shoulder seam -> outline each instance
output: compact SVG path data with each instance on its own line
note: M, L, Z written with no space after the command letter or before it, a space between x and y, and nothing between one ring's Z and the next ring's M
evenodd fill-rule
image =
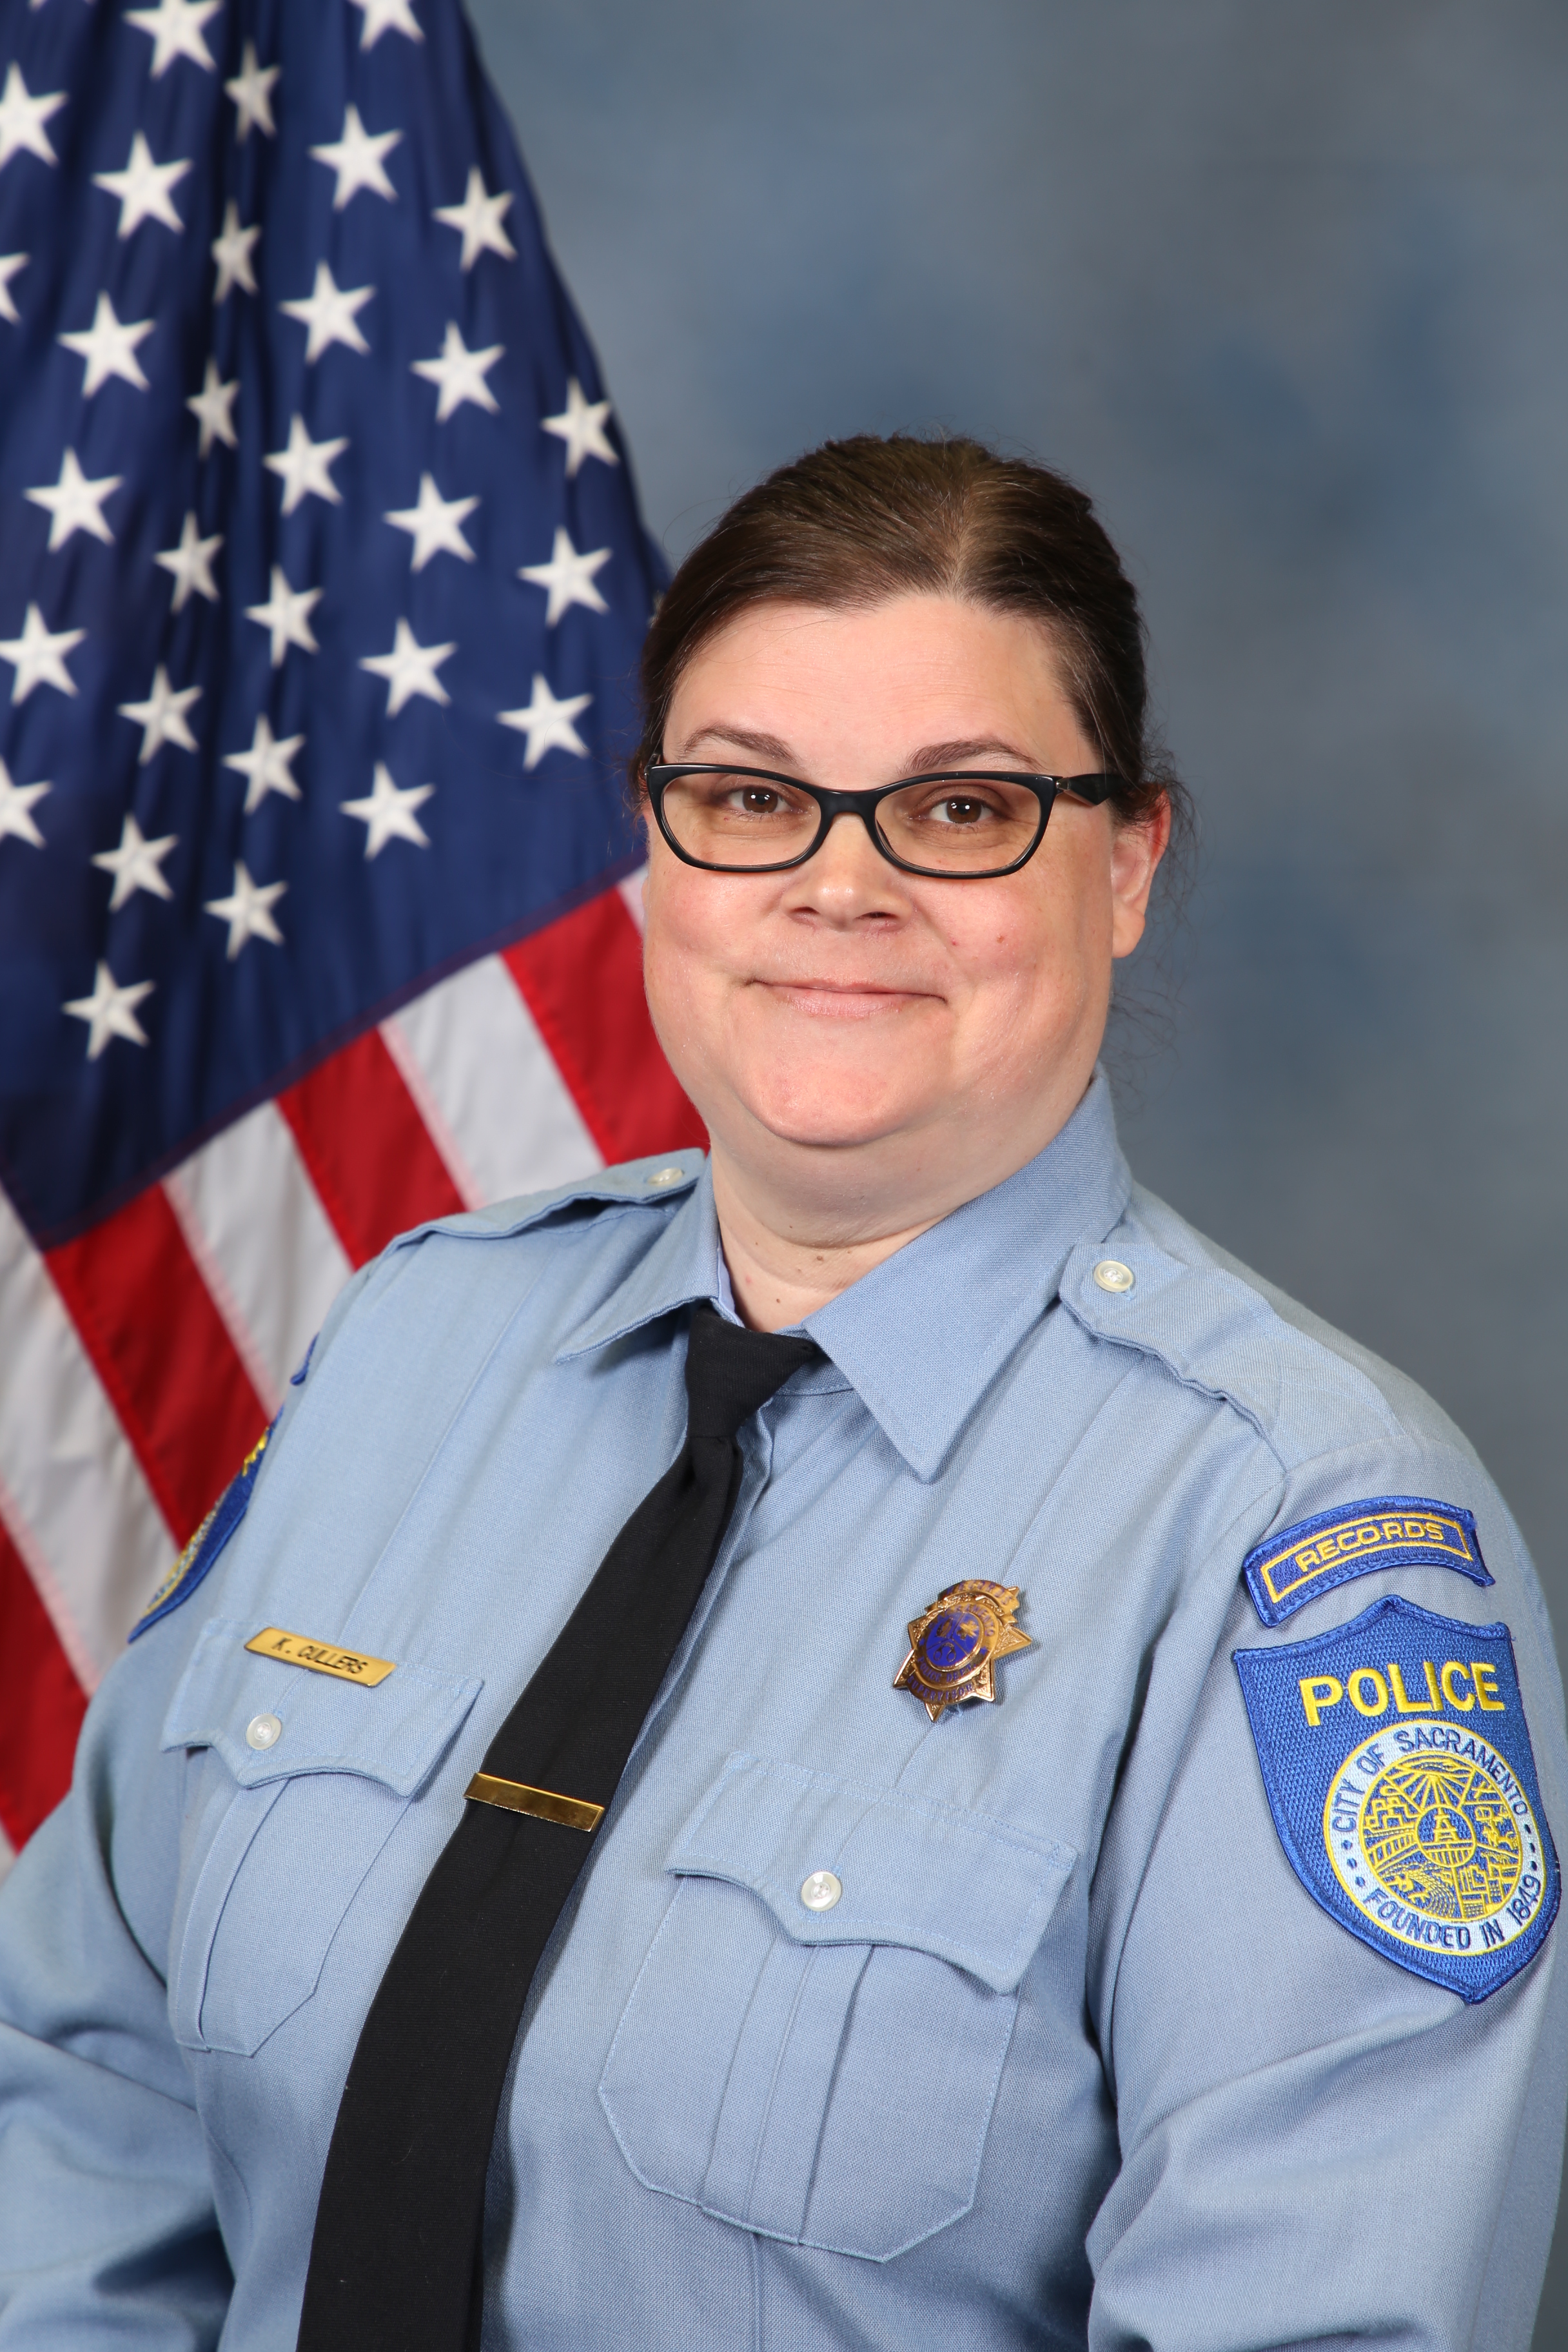
M1073 1301L1064 1298L1062 1304L1091 1339L1131 1352L1153 1362L1178 1385L1220 1402L1247 1423L1278 1466L1280 1476L1289 1476L1291 1469L1257 1411L1229 1389L1215 1385L1179 1366L1157 1342L1143 1335L1112 1333L1079 1312Z

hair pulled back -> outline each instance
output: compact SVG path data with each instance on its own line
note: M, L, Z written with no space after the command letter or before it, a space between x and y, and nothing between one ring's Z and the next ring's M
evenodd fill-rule
M1188 796L1149 732L1144 628L1135 592L1086 494L1056 472L1022 459L1002 457L973 439L898 436L831 441L776 471L737 500L679 566L649 628L641 661L644 730L633 763L634 782L662 757L667 714L680 675L701 645L744 609L770 600L835 607L873 605L905 593L937 593L1039 620L1055 642L1066 690L1085 734L1122 782L1111 798L1120 821L1140 823L1168 797L1177 832L1187 833Z

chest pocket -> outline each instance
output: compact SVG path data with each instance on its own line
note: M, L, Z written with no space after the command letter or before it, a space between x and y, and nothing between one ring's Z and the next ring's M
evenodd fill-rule
M483 1685L437 1677L404 1660L377 1688L363 1687L249 1654L243 1645L256 1627L215 1619L205 1626L167 1712L161 1745L195 1751L184 1854L170 1968L170 2014L175 2037L184 2047L250 2055L315 1990L330 1944L372 1864L415 1794L440 1760ZM259 1715L274 1716L282 1727L272 1747L258 1750L247 1742L246 1728Z
M626 2162L644 2185L694 2202L712 2217L793 2242L883 2262L958 2219L973 2205L990 2116L1016 2015L1018 1986L1073 1868L1075 1851L992 1820L739 1755L682 1832L667 1867L679 1883L616 2031L599 2094ZM843 1886L829 1908L813 1910L801 1900L804 1884L825 1870Z

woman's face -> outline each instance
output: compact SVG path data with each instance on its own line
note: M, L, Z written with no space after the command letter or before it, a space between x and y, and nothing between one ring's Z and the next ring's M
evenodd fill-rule
M710 1128L717 1153L758 1165L791 1154L876 1192L879 1180L968 1198L1030 1159L1069 1117L1091 1075L1107 1016L1112 961L1136 946L1167 823L1118 829L1109 811L1058 797L1038 850L1019 872L990 880L929 879L901 872L879 854L859 818L841 818L806 865L783 873L724 876L686 866L650 824L645 971L652 1015L671 1065ZM868 788L927 771L972 767L1072 774L1100 766L1062 689L1049 637L1037 623L943 597L909 594L866 610L765 604L745 611L696 654L677 688L664 740L667 761L740 761L844 791Z

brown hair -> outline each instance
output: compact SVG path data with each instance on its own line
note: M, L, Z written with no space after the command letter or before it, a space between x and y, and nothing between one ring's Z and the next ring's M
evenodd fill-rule
M1135 592L1086 494L1058 474L1023 459L1005 458L970 438L924 439L902 435L829 442L778 470L737 500L679 566L653 621L641 658L643 733L631 766L634 785L659 758L669 706L681 672L700 646L741 611L767 600L835 606L877 604L903 593L940 593L1038 619L1050 633L1061 660L1064 685L1084 732L1121 782L1111 802L1121 822L1146 821L1168 797L1176 831L1184 837L1190 822L1187 793L1149 730L1143 625Z

